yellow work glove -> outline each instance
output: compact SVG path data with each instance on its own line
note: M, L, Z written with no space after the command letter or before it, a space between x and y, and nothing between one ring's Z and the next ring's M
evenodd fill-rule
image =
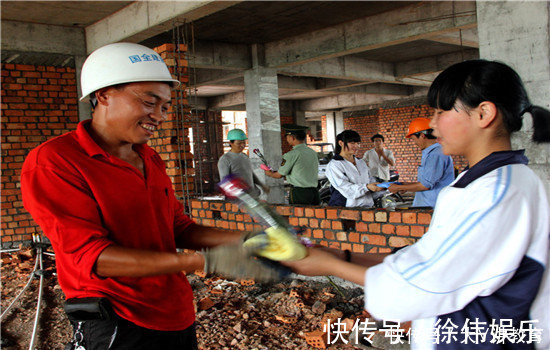
M250 235L245 238L243 245L253 250L255 255L275 261L291 261L303 259L307 254L307 250L305 246L300 243L295 235L290 232L284 227L279 226L277 227L271 227L261 232L248 234Z

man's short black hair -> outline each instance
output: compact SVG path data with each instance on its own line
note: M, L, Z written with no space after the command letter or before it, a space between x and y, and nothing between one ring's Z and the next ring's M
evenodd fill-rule
M380 134L376 134L371 137L371 141L375 142L373 141L377 138L381 138L384 143L385 141L384 137Z
M438 138L431 133L433 133L433 129L428 129L426 130L420 131L413 134L415 136L418 138L420 138L420 135L423 134L425 135L427 139L436 139Z

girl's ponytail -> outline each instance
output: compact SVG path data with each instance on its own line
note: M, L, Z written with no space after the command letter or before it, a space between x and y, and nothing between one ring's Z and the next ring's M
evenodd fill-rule
M541 143L550 142L550 111L544 108L537 106L531 105L526 111L532 115L533 121L533 129L534 129L532 138L534 142Z

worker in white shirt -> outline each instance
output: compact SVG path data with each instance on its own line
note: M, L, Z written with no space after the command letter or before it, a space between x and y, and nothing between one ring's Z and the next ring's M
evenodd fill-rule
M395 166L395 158L392 151L384 147L385 140L382 134L376 134L370 138L375 147L365 152L362 158L366 163L369 168L371 175L377 179L377 181L382 182L389 181L390 177L390 167Z

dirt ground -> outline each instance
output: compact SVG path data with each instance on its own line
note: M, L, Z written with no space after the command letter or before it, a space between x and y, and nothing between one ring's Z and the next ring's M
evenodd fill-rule
M194 291L197 315L197 332L201 350L220 349L263 349L267 350L290 349L313 349L324 345L319 336L313 332L322 330L327 318L345 320L350 327L340 326L339 330L351 330L353 321L366 318L363 312L363 292L361 288L337 288L325 280L310 281L289 280L274 284L239 283L217 278L208 278L191 273L188 277ZM45 350L62 349L71 337L70 324L62 309L64 296L57 282L54 257L44 255L43 297L38 331L35 336L35 349ZM37 306L39 278L34 277L27 289L2 320L0 348L8 350L29 349ZM32 250L24 249L17 252L3 253L0 271L2 284L1 305L3 313L29 281L36 259ZM360 345L354 347L348 340L349 333L342 333L339 337L333 333L327 348L336 350L368 348ZM407 343L392 345L384 333L377 332L373 339L374 348L391 349L409 349Z

